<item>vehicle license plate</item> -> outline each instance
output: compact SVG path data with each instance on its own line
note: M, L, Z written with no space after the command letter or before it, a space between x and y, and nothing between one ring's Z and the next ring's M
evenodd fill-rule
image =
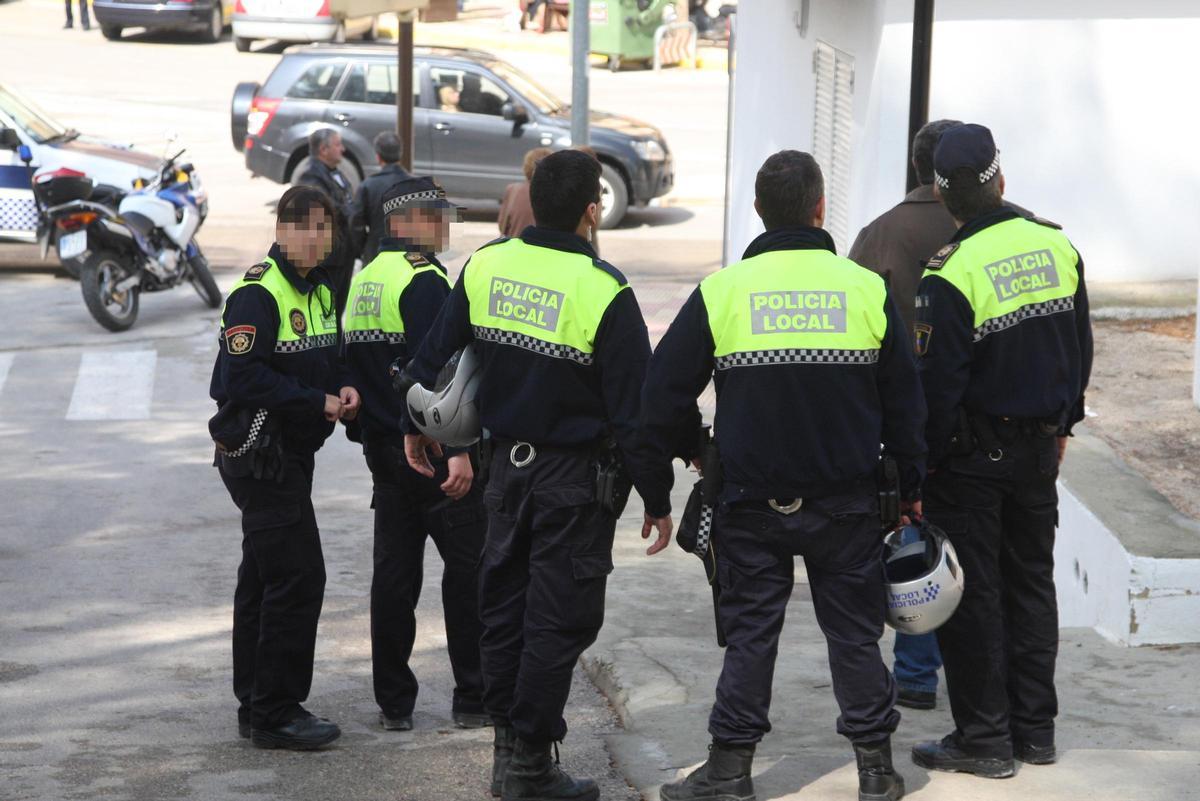
M82 230L59 238L57 245L58 254L61 259L68 259L76 257L83 253L87 250L87 230Z

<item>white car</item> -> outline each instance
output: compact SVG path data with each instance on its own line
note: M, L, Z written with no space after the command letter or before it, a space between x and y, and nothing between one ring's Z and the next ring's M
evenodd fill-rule
M238 51L247 52L254 40L269 39L287 42L343 42L352 36L374 41L378 32L379 14L416 7L416 0L237 0L232 21L234 42Z
M130 191L136 178L150 180L157 176L160 158L117 144L86 136L61 125L5 85L0 84L0 142L6 143L0 149L0 241L36 242L37 214L30 181L30 167L33 173L66 168L83 173L112 197ZM28 147L32 155L29 167L20 159L20 146ZM70 273L75 274L74 265L63 263Z

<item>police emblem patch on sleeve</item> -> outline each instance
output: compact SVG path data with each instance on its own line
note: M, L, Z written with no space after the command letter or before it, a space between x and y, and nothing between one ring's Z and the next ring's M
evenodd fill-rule
M269 262L262 262L249 268L245 274L244 280L251 281L259 281L266 272L271 266Z
M405 255L406 260L415 268L429 265L430 263L428 259L420 253L406 252Z
M941 248L926 264L926 269L933 270L940 270L959 247L960 243L955 242L947 245Z
M914 350L917 356L923 356L927 353L933 328L929 323L918 322L914 324Z
M305 316L301 310L297 309L292 309L289 313L289 319L291 327L294 333L301 336L305 335L307 331L307 321Z
M224 335L228 352L232 355L243 355L249 352L253 346L257 327L250 325L240 325L226 329Z

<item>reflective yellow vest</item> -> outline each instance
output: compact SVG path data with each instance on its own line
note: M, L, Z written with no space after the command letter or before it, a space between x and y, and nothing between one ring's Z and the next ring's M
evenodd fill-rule
M583 365L592 364L597 330L610 303L628 285L615 274L597 266L590 256L527 244L519 239L511 239L475 252L467 266L464 279L475 338L521 347L550 357L567 359Z
M878 361L878 350L887 331L886 286L881 276L823 249L769 251L729 266L705 278L700 284L714 344L717 369L768 364L813 363L870 364Z
M266 289L276 301L280 321L276 339L275 353L299 352L315 348L334 347L338 345L336 314L332 292L327 285L315 285L307 294L299 291L283 273L272 258L267 257L263 262L250 268L230 291L226 301L243 287L256 284ZM226 327L223 310L222 317L222 330Z
M407 253L400 251L381 251L352 281L344 316L343 330L347 343L385 342L396 344L405 343L405 324L400 312L400 297L417 274L432 271L449 285L449 281L438 268L418 253Z
M990 226L946 249L930 263L925 275L937 275L957 288L969 302L974 316L974 341L978 342L988 335L1011 327L1026 319L1074 309L1074 296L1079 285L1078 255L1065 235L1057 229L1022 218L1016 218Z

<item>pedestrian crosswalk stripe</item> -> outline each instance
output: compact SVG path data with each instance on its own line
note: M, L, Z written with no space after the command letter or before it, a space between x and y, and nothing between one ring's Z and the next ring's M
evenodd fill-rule
M157 356L154 350L110 352L84 352L82 356L66 419L71 420L140 420L149 419Z
M6 381L9 372L15 357L14 353L0 353L0 391L2 391Z

